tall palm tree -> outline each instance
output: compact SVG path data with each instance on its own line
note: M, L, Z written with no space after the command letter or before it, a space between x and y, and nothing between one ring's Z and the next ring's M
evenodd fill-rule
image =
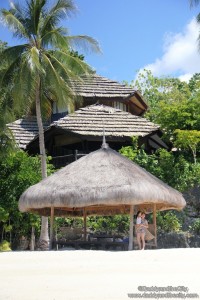
M85 74L89 74L91 71L90 67L83 61L70 53L74 45L77 45L89 47L93 50L99 51L98 43L93 38L86 36L69 36L67 30L59 25L61 20L72 15L76 10L73 0L56 0L55 5L50 5L50 0L26 0L24 5L11 2L11 7L9 10L1 9L0 14L1 21L13 32L14 36L24 43L6 49L0 54L1 61L6 62L6 67L1 69L0 74L0 88L10 83L13 100L14 108L24 108L29 112L34 102L39 132L39 143L41 160L42 178L47 177L46 159L43 127L41 109L41 105L48 107L51 105L52 101L70 103L73 99L73 94L70 83L72 79L80 79L80 75ZM48 240L48 219L43 216L40 238L41 243Z

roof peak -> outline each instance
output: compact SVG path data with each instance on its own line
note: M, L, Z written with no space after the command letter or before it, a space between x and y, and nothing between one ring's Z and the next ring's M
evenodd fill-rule
M109 146L106 142L105 131L105 127L103 127L103 140L101 148L104 149L108 149L109 147Z

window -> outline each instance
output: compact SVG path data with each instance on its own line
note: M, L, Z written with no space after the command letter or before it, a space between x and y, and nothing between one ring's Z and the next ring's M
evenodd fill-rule
M118 101L114 101L114 108L119 109L123 111L127 111L127 109L126 104L123 103Z

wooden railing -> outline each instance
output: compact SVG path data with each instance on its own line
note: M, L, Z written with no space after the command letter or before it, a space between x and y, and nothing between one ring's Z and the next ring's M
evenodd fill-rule
M73 162L86 155L87 154L80 153L79 154L77 150L76 149L74 154L73 154L58 156L56 156L52 157L52 162L56 169L58 169L67 165Z

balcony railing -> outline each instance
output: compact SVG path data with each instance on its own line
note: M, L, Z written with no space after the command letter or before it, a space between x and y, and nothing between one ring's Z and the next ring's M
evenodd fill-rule
M78 152L76 149L74 154L73 154L58 156L52 157L52 162L56 169L62 168L63 167L73 162L86 155L88 154L78 153Z

